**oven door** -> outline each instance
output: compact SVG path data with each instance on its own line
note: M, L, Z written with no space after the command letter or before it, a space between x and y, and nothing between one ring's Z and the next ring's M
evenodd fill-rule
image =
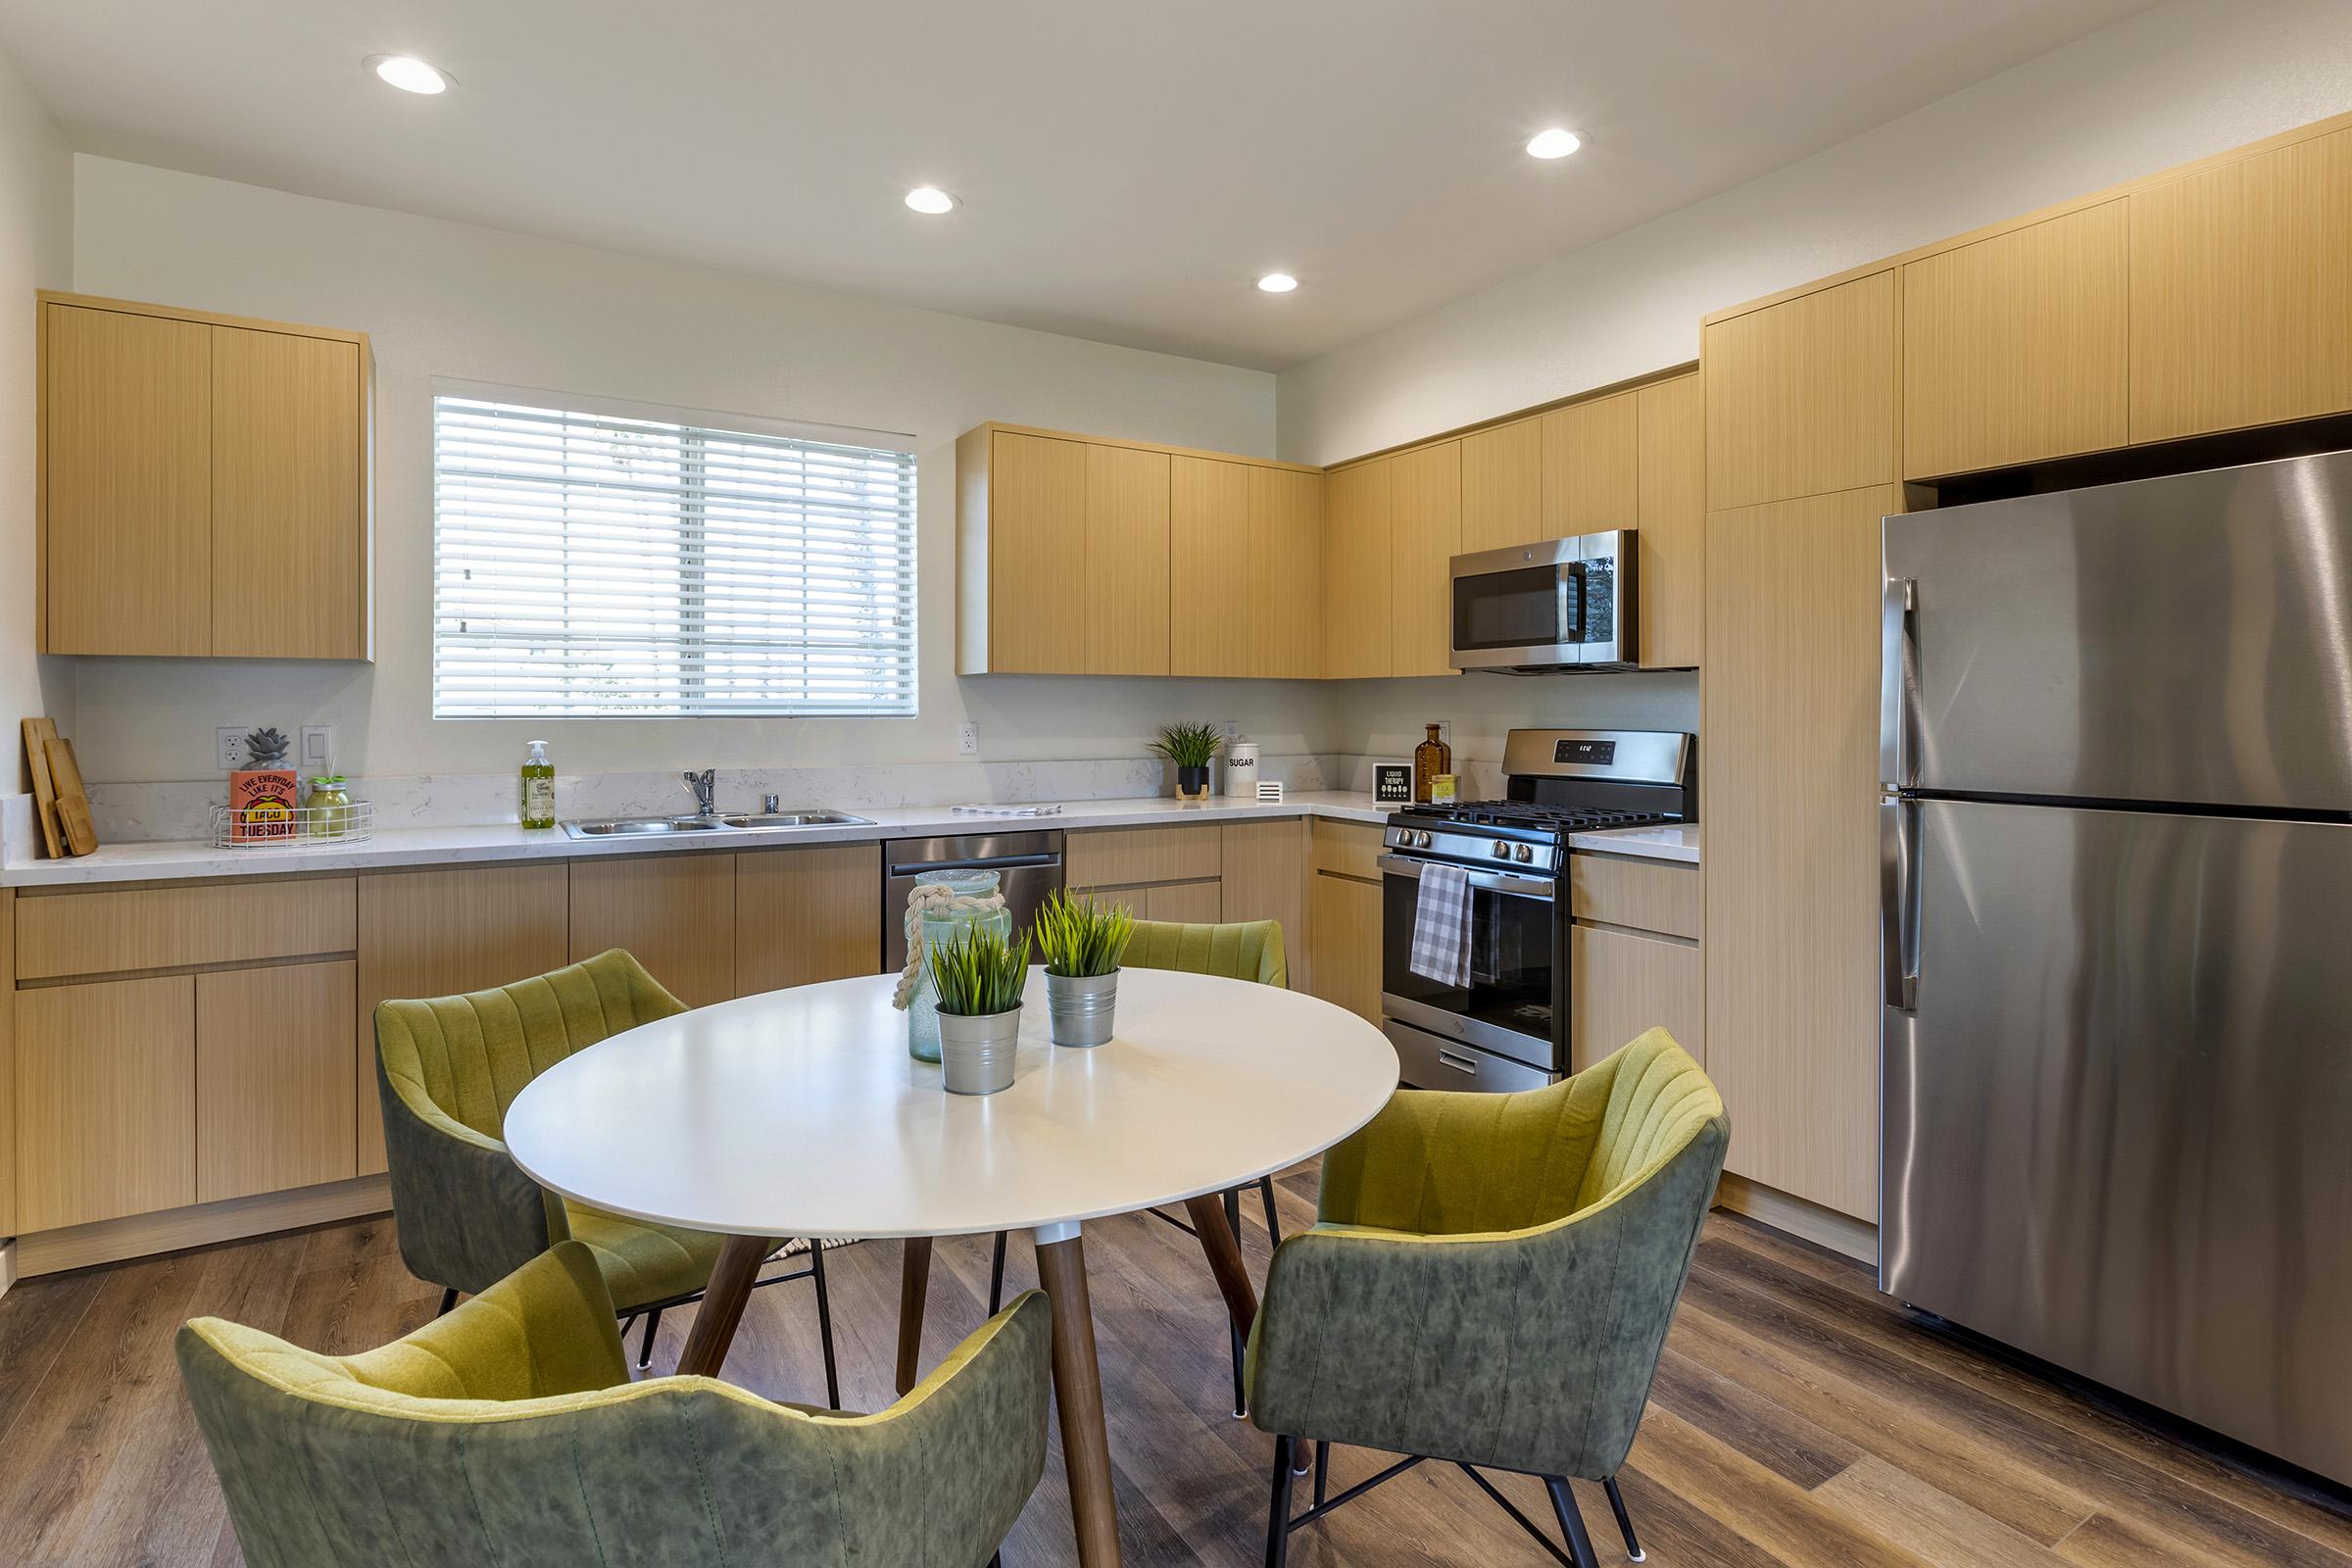
M1450 988L1408 969L1424 861L1386 854L1378 859L1383 875L1383 1015L1549 1073L1562 1070L1565 986L1568 977L1561 924L1555 917L1554 878L1495 870L1471 870L1470 985Z

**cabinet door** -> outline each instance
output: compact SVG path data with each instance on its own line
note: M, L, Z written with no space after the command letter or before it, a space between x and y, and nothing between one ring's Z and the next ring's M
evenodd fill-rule
M215 325L211 331L213 522L211 567L211 651L216 657L359 659L367 657L366 542L362 485L364 395L358 343Z
M1174 923L1219 923L1224 917L1220 883L1213 881L1157 885L1141 891L1142 916L1151 920Z
M1314 678L1322 673L1325 477L1317 473L1254 466L1250 469L1250 667L1245 673L1272 678Z
M1706 804L1704 951L1710 1074L1721 1088L1735 1127L1729 1166L1737 1174L1875 1223L1877 1210L1876 1156L1878 1032L1878 698L1882 516L1901 506L1896 488L1884 486L1709 514L1706 543L1707 600L1701 798Z
M1313 879L1309 917L1309 943L1314 994L1376 1024L1381 1021L1382 894L1381 884L1318 873Z
M1461 553L1471 553L1530 543L1558 535L1546 531L1543 490L1544 429L1548 417L1529 418L1465 436L1461 443Z
M737 857L731 855L633 856L570 863L569 951L573 962L616 947L630 952L659 982L691 1008L728 1000L735 995Z
M196 322L47 303L43 306L43 651L58 654L202 656L212 653L212 522L210 328Z
M1461 441L1453 440L1398 455L1394 462L1392 622L1386 630L1394 642L1392 673L1399 676L1451 674L1449 560L1461 551Z
M1890 269L1705 325L1702 334L1708 454L1707 506L1721 510L1891 482L1897 477L1894 272Z
M375 1069L374 1009L384 1000L438 998L505 985L552 971L570 961L567 935L569 885L566 865L542 863L385 872L359 878L356 1004L357 1174L371 1174L385 1168L380 1101Z
M196 1115L197 1201L206 1202L348 1179L356 1173L355 1124L358 1102L346 1042L354 1005L356 965L350 960L207 972L196 976ZM368 1111L377 1109L371 1084Z
M2129 442L2127 203L2120 199L1906 264L1902 276L1904 474L1915 477L1947 475L2123 446Z
M1324 674L1335 679L1392 674L1394 638L1392 620L1394 459L1381 459L1330 474L1326 496L1323 610Z
M1543 452L1543 538L1555 539L1636 525L1638 502L1638 421L1636 393L1625 393L1547 412L1542 418Z
M1177 454L1169 459L1171 669L1179 675L1237 676L1253 674L1252 618L1258 607L1251 605L1252 549L1251 466Z
M196 1201L194 978L181 975L31 989L16 994L18 1073L17 1145L20 1227L28 1233L187 1205Z
M1572 973L1571 1054L1574 1070L1581 1071L1653 1027L1664 1027L1703 1066L1704 975L1698 946L1660 936L1576 925L1570 931Z
M1281 926L1291 989L1307 991L1310 971L1306 914L1309 870L1307 818L1230 822L1221 829L1222 878L1222 919L1228 922L1273 920Z
M2131 440L2140 442L2304 417L2352 408L2352 130L2343 130L2196 172L2131 196Z
M1089 444L1084 575L1078 603L1047 607L1055 613L1078 615L1085 629L1085 673L1165 675L1170 669L1170 457L1165 453Z
M746 853L738 857L736 902L736 988L743 995L880 972L882 961L881 923L882 870L878 844L851 844Z
M1702 393L1696 373L1645 386L1634 394L1638 429L1637 544L1640 661L1645 668L1697 666L1702 645L1705 502L1705 459Z
M988 533L988 669L995 671L1065 673L1083 672L1090 651L1086 645L1086 616L1078 607L1088 583L1088 447L1082 442L993 431L989 467Z

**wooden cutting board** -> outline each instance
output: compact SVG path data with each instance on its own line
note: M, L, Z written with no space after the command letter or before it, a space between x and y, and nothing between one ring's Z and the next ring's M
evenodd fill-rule
M71 741L54 737L46 740L46 752L56 803L59 823L69 855L78 857L89 855L99 847L84 787Z
M46 855L53 859L64 854L56 805L56 795L46 750L48 743L57 737L53 720L42 716L24 719L22 726L34 798L36 819Z

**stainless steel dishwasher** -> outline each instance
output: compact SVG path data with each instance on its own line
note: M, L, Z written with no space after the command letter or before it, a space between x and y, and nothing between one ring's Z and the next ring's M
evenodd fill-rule
M1017 933L1027 929L1049 894L1063 885L1063 832L1054 830L979 834L884 842L882 930L885 973L902 969L908 954L904 921L907 899L919 873L951 870L995 870Z

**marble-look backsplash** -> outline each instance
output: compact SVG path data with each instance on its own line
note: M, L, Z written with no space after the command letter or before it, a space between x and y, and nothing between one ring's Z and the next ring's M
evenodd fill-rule
M1172 770L1156 759L1049 760L718 769L716 799L721 810L755 810L765 793L778 795L784 808L826 807L842 808L1145 798L1172 793ZM486 825L518 819L518 775L513 773L369 776L351 780L352 799L373 803L379 829ZM210 836L213 808L225 803L225 782L217 779L183 782L91 783L86 788L99 839L106 843L194 840ZM557 813L564 819L690 812L694 798L678 771L558 775ZM1301 754L1260 758L1260 776L1296 790L1371 789L1370 759Z

